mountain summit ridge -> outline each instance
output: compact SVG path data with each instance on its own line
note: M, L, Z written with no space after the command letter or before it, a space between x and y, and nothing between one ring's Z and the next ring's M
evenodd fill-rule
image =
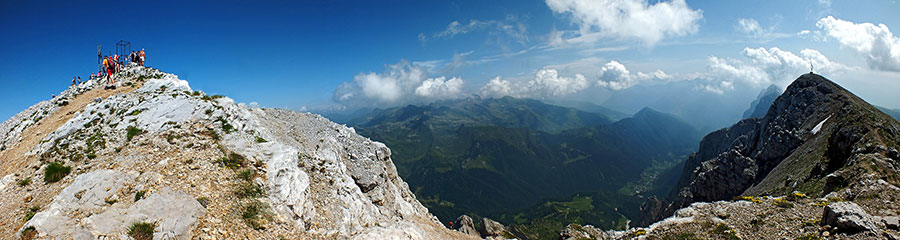
M22 237L93 239L101 236L127 238L130 226L141 222L152 226L154 238L181 239L237 238L364 239L380 238L401 239L425 239L468 238L462 234L446 229L416 199L404 181L398 176L387 147L356 134L354 129L332 122L320 116L276 109L262 109L234 103L230 98L196 91L175 75L144 67L130 66L114 76L119 80L115 91L106 92L96 79L70 89L52 100L40 103L1 124L5 167L0 187L0 210L12 213L0 218L1 235ZM51 129L41 132L32 130L39 127ZM27 140L39 136L33 145Z
M839 239L897 239L897 224L893 224L900 210L896 203L900 196L900 123L837 84L819 75L810 73L800 76L776 99L763 117L744 119L730 127L714 131L703 138L697 151L686 160L681 178L666 202L653 199L642 206L645 216L639 224L650 227L634 228L627 231L599 233L592 235L624 240L631 236L663 237L689 233L695 236L760 239L788 239L830 236ZM566 228L564 237L590 233L571 227ZM844 214L856 215L858 220L848 221ZM707 230L711 225L719 230ZM812 219L798 222L794 219Z

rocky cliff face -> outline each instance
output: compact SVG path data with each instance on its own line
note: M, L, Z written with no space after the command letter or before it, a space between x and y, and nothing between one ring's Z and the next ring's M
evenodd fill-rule
M772 105L765 117L758 119L745 119L731 127L711 133L702 140L698 151L687 160L670 212L693 202L722 200L743 194L783 194L798 190L814 195L823 195L839 186L827 186L821 179L849 165L855 154L875 153L889 160L897 160L891 157L896 150L900 137L900 124L838 85L818 75L806 74L796 80Z
M878 219L896 217L899 213L896 201L900 200L900 153L900 123L881 112L845 89L819 75L805 74L793 82L782 95L775 100L764 117L745 119L730 127L716 131L704 137L697 152L691 155L686 162L682 176L666 208L658 201L645 203L644 208L650 220L673 216L666 220L652 224L648 229L633 229L631 234L644 230L640 235L663 236L679 233L709 233L713 226L730 234L744 232L753 239L780 239L806 236L825 237L839 232L838 238L847 239L895 238L896 235L880 233L891 228L892 224L877 225ZM797 216L810 219L808 224L782 229L765 227L767 223L789 226ZM856 211L847 217L833 213L833 209L850 209ZM850 200L861 208L832 205ZM859 223L845 223L846 219L859 219ZM765 232L769 235L752 235L747 232ZM797 212L797 203L807 208Z
M114 90L105 90L91 81L65 91L57 98L39 103L0 125L0 158L3 162L0 209L8 213L0 218L0 235L63 239L126 238L140 222L151 224L154 239L275 239L280 238L319 239L430 239L467 238L462 234L446 229L418 201L398 175L387 146L357 135L353 129L332 122L320 116L275 109L263 109L235 103L227 97L207 95L191 89L187 82L174 75L147 68L133 66L117 76L121 84Z

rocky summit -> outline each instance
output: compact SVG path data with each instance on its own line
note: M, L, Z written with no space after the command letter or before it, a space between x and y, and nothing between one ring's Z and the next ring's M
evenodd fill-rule
M133 65L115 76L119 80L113 91L93 80L71 87L50 100L40 102L0 124L0 158L3 162L0 185L0 235L4 239L300 239L467 239L467 235L447 229L420 204L400 177L391 159L391 150L382 144L357 135L353 129L337 124L317 115L237 104L227 97L209 95L192 89L187 82L172 74Z
M819 75L810 73L800 76L771 105L764 117L745 119L730 127L713 132L703 138L697 151L686 160L682 176L672 194L666 199L652 198L643 205L644 226L622 231L601 231L591 226L570 225L560 234L563 239L595 238L602 239L626 239L635 238L658 239L899 239L897 220L900 211L900 160L900 123L833 82Z

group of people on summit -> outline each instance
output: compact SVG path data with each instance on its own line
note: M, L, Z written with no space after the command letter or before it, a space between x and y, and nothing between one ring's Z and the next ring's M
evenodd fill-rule
M145 49L138 51L133 51L129 54L127 59L121 59L117 53L111 56L101 56L98 49L98 57L103 60L100 62L101 66L101 70L97 74L91 73L91 79L100 78L104 76L106 77L106 84L109 85L115 84L115 80L112 75L121 70L129 63L135 63L138 65L143 67L146 59L146 54ZM73 78L73 85L76 85L81 78Z

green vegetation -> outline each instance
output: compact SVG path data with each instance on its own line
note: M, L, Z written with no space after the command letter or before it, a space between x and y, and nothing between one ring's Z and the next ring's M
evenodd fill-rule
M246 163L246 159L242 156L240 154L234 153L229 153L231 154L227 154L218 160L218 163L222 164L225 167L231 169L235 169L235 170L247 165Z
M140 190L142 191L138 191L135 193L134 200L136 202L144 198L146 191L144 190Z
M32 219L36 213L40 210L40 207L38 206L33 206L27 210L25 215L24 217L24 221L28 221Z
M201 197L196 199L204 208L206 208L210 202L209 198L205 197Z
M623 230L628 220L623 214L616 211L616 206L624 206L633 207L636 212L641 203L629 197L610 192L608 193L595 193L590 195L578 194L566 199L545 202L536 206L523 209L514 213L504 214L498 218L500 222L507 223L516 231L531 239L555 239L562 228L571 223L579 225L591 224L601 229L614 229Z
M128 227L128 235L137 240L152 240L154 231L156 227L156 223L141 222L137 222L132 224L132 225Z
M53 183L58 181L65 177L66 175L70 173L72 169L70 166L66 166L61 163L57 162L52 162L45 167L44 172L44 182L50 184L48 183Z
M229 134L236 130L235 129L231 124L229 124L225 119L221 117L216 117L218 118L214 121L216 122L220 122L222 130L227 134Z
M234 190L234 194L240 198L253 198L261 196L264 194L264 189L259 185L255 183L249 182L242 182L236 185L236 189Z
M261 230L265 229L261 220L268 219L270 214L268 213L269 209L268 205L257 200L253 200L244 206L241 212L241 216L245 223L252 228L256 230Z
M720 223L716 225L715 225L714 229L710 230L709 233L721 236L729 240L741 240L741 238L736 235L736 231L732 228L729 226L725 224Z
M262 138L257 136L255 141L258 143L263 143L268 142L268 141Z
M29 185L31 182L31 177L26 177L26 178L19 180L17 183L18 186L23 187Z
M126 129L127 131L126 137L127 141L129 141L135 136L143 133L143 130L140 129L134 126L130 126Z
M31 240L35 238L38 232L36 230L34 226L29 226L22 230L21 240Z
M249 169L243 169L245 170L241 170L238 174L238 178L245 181L251 181L252 178L254 174L255 174L253 170Z
M691 126L671 116L648 109L614 123L603 115L550 105L534 100L508 98L496 99L474 99L441 101L425 106L411 105L383 110L374 110L366 116L346 122L362 135L384 143L392 149L392 158L401 177L409 183L418 199L443 222L454 220L460 215L483 216L522 226L529 226L532 232L557 232L573 220L607 229L625 225L623 219L637 219L641 198L652 195L665 196L680 176L683 159L696 147L701 135ZM568 202L579 192L583 197L592 196L593 209L573 211L579 214L558 213L544 202Z

